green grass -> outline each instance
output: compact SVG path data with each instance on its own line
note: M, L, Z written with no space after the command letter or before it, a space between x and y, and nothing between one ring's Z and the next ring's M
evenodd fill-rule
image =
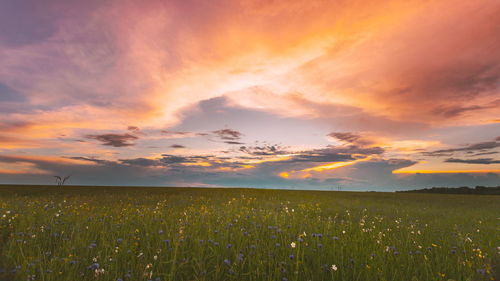
M235 189L158 188L26 187L0 187L0 280L167 280L440 280L498 280L499 245L500 196L333 192Z

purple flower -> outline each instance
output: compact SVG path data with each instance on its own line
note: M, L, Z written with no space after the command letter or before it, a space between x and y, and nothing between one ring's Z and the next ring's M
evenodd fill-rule
M100 267L99 263L94 263L87 268L91 270L96 270L100 268Z
M292 254L290 255L289 256L290 259L294 259L296 257Z
M231 265L231 261L228 259L224 259L224 261L223 262L227 265Z

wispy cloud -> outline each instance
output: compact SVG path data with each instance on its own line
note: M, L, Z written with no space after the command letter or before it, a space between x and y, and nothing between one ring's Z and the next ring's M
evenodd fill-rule
M454 163L458 163L477 164L500 164L500 160L495 160L491 158L487 158L471 159L466 159L448 158L450 159L446 159L445 162Z

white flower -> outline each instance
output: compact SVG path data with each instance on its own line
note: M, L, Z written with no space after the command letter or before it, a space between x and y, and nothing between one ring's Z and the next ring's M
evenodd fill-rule
M331 268L333 271L337 271L338 268L337 267L334 263L333 265L332 263Z
M292 248L295 248L296 247L296 243L294 242L293 242L290 244Z

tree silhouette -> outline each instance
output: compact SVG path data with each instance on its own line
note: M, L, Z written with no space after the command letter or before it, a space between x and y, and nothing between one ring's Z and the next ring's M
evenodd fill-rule
M72 176L70 175L68 176L67 176L63 178L59 176L54 176L56 179L56 184L59 186L63 186L67 180Z

